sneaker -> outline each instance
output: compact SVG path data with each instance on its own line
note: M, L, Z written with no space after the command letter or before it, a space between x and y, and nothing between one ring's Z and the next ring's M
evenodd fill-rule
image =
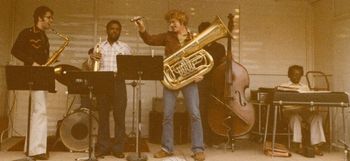
M33 158L35 160L48 160L49 158L49 154L47 153L44 153L40 154L32 156L30 157Z
M174 153L170 153L165 151L161 149L161 150L156 153L154 153L153 157L156 158L162 158L170 156L174 155L172 154Z
M205 159L205 157L204 152L196 152L196 154L195 152L193 156L192 154L192 158L196 161L204 161Z

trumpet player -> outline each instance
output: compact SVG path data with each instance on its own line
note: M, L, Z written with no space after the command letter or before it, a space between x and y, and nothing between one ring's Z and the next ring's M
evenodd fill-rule
M96 94L97 104L97 108L99 116L99 127L96 147L95 154L96 157L100 157L108 155L112 155L118 158L125 158L124 152L125 134L125 113L127 100L125 80L116 77L114 83L115 87L111 92L104 94ZM89 69L94 69L93 64L99 64L99 68L94 68L98 71L110 71L117 72L117 66L116 55L127 55L131 54L131 50L127 44L119 40L122 28L121 23L117 20L110 20L106 26L107 40L99 43L95 46L94 53L90 55L91 62L90 64L91 68ZM110 137L109 122L109 113L111 109L113 112L115 130L114 132L115 136L115 140L113 143ZM100 63L93 63L98 62Z
M41 6L36 8L33 14L34 26L25 29L20 32L11 50L11 54L24 63L24 66L39 66L44 65L48 61L49 57L49 43L48 38L46 35L45 30L50 29L53 22L53 10L45 6ZM31 119L29 132L29 149L26 149L27 146L25 144L25 151L28 155L36 160L47 160L49 157L47 150L47 124L46 101L46 93L43 91L32 91L32 101Z
M172 90L165 87L163 89L164 109L164 113L162 133L161 150L153 154L155 158L162 158L167 157L173 155L174 148L173 131L174 131L173 124L173 117L175 106L176 98L180 90L184 97L188 111L190 116L192 132L191 135L192 145L191 149L193 153L192 157L197 161L201 161L205 160L204 151L203 136L203 132L200 113L199 108L199 100L197 83L196 82L201 80L202 76L195 81L177 90ZM165 46L165 56L167 57L171 55L181 48L184 44L192 39L192 35L189 31L187 26L188 22L188 17L183 11L177 10L170 10L165 16L165 20L167 21L169 29L167 32L162 33L154 35L150 35L146 30L145 26L142 19L134 20L138 28L140 36L145 43L149 45L156 46Z

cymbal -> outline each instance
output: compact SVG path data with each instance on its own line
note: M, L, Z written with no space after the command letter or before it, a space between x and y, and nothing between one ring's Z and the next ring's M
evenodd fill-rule
M82 70L74 66L66 64L60 64L55 66L54 65L55 78L57 81L65 85L68 85L69 81L68 77L67 76L67 72L72 71L80 71Z

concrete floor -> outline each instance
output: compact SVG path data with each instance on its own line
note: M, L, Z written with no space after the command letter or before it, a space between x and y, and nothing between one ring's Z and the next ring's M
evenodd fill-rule
M261 144L249 141L244 140L236 143L236 151L232 152L229 150L226 151L222 148L207 148L205 153L206 155L206 161L344 161L343 155L342 151L324 152L324 157L317 156L314 158L308 158L292 152L292 156L287 158L275 157L267 156L262 153L262 149ZM190 144L184 145L179 145L175 146L175 155L172 157L160 159L156 159L152 157L152 152L155 152L159 150L159 145L155 144L148 144L151 152L145 153L141 153L148 156L148 161L192 161L190 148ZM86 157L89 155L86 153L81 153L59 152L50 152L50 161L73 161L77 158L82 157ZM22 158L26 156L21 152L18 151L14 152L0 151L0 161L10 161ZM127 159L119 159L112 156L107 156L102 159L97 159L100 161L121 161ZM126 153L127 155L131 153Z

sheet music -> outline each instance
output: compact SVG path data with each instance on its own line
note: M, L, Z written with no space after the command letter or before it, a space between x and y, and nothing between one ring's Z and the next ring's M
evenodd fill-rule
M283 91L295 91L299 93L331 93L331 91L323 90L313 91L315 90L309 90L304 88L289 86L283 86L281 85L277 87L278 90Z
M301 90L297 90L297 92L302 93L331 93L331 91L321 90L323 91L307 91Z
M285 86L281 85L277 87L277 90L286 91L298 91L299 89L299 87Z

